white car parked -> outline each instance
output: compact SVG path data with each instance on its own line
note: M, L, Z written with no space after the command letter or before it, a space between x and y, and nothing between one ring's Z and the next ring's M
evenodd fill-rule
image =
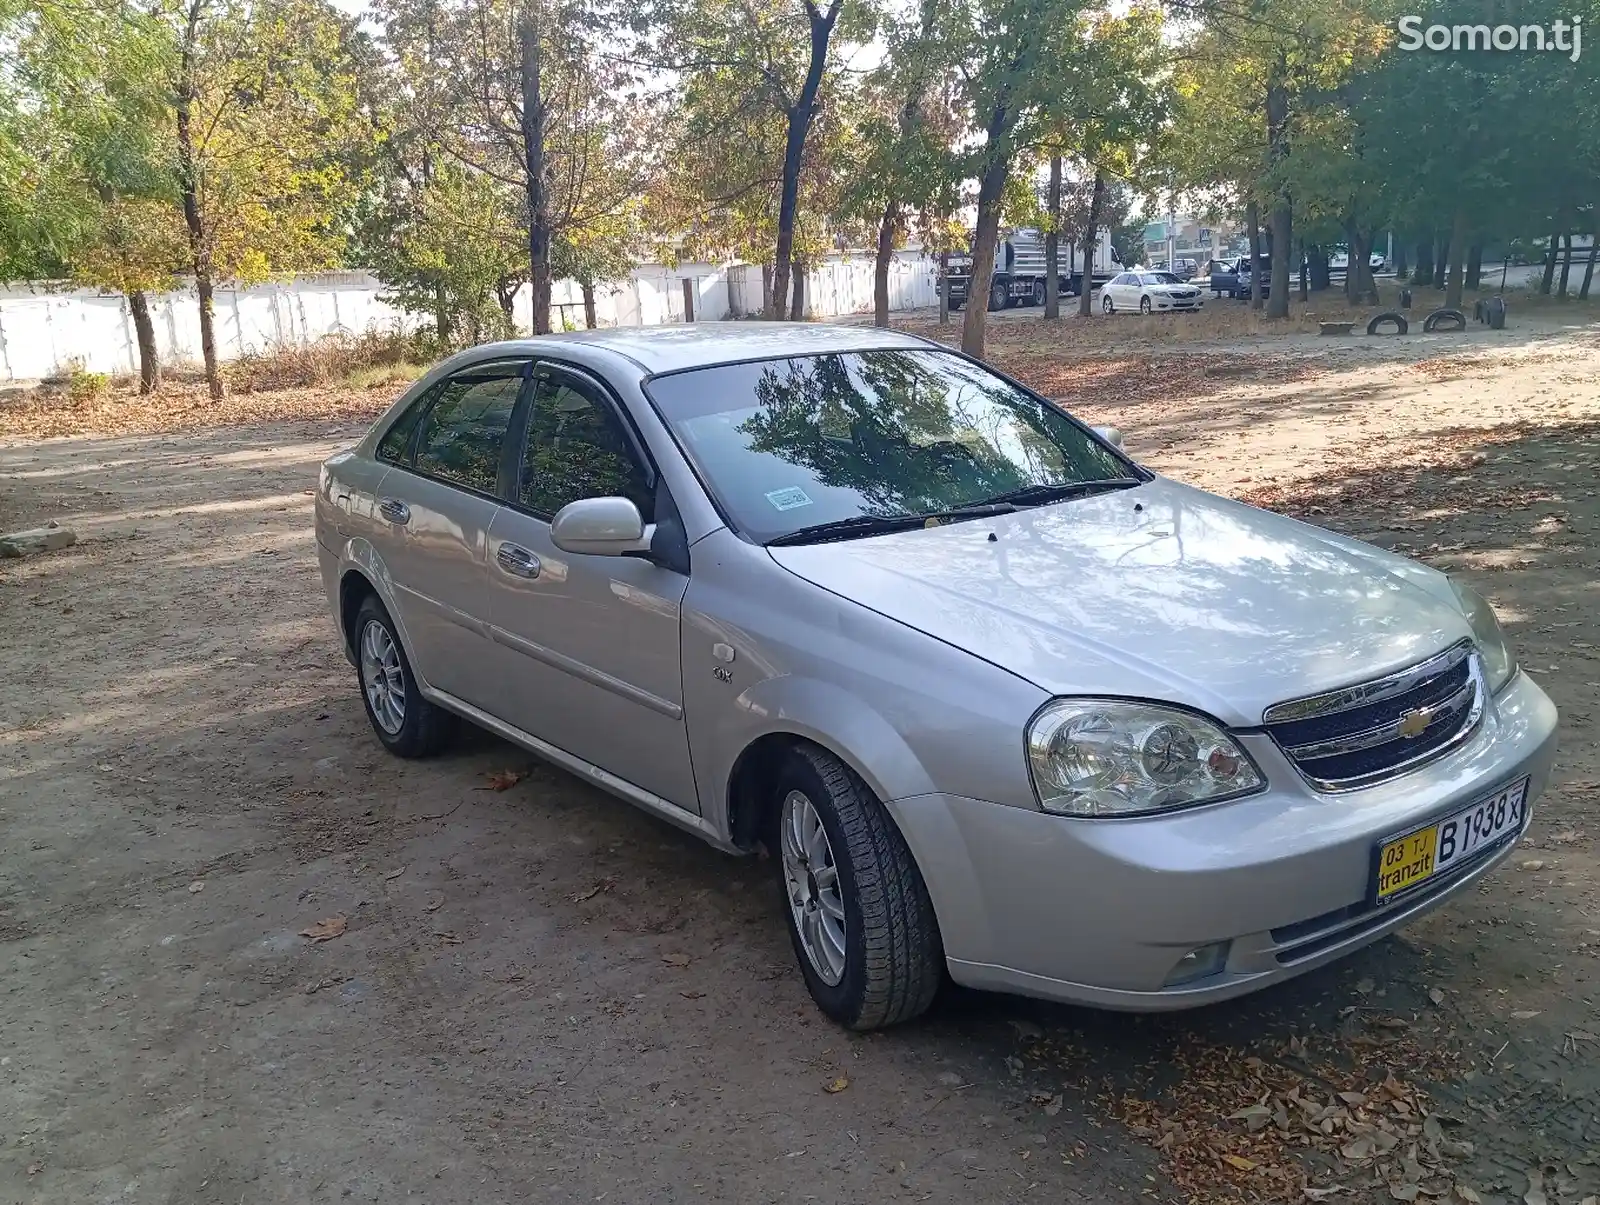
M1111 314L1121 310L1136 310L1143 314L1162 311L1197 310L1203 306L1203 295L1200 288L1185 282L1170 271L1126 271L1114 277L1102 289L1102 308L1104 313Z

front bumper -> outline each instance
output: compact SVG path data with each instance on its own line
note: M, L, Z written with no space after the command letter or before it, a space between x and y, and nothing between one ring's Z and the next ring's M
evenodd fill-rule
M1258 990L1339 958L1399 928L1484 876L1509 855L1516 839L1411 896L1382 907L1368 905L1374 847L1395 833L1442 816L1527 775L1529 808L1546 785L1555 750L1557 711L1536 683L1519 673L1490 706L1479 730L1467 743L1435 763L1370 788L1335 795L1315 793L1264 733L1241 738L1272 785L1263 795L1145 819L1087 821L957 796L930 794L892 801L889 805L924 875L937 913L951 976L966 986L1123 1010L1156 1011L1196 1006ZM1231 942L1225 966L1202 980L1165 986L1186 952L1216 942Z
M1153 308L1159 311L1172 311L1199 310L1203 305L1203 297L1197 296L1193 298L1152 298Z

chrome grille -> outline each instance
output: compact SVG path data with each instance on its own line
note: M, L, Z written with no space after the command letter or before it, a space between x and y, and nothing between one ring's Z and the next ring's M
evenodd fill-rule
M1439 655L1389 676L1336 691L1275 705L1263 715L1267 731L1312 784L1324 790L1346 790L1383 781L1431 761L1470 736L1481 719L1484 695L1483 682L1471 641L1464 641Z

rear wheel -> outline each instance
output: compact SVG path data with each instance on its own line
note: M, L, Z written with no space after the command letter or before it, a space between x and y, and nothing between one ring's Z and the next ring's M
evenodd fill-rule
M808 745L795 750L778 776L775 845L787 903L785 914L795 952L812 997L827 1016L853 1030L870 1030L914 1019L929 1008L943 979L944 956L930 897L908 847L883 805L851 770L823 750Z
M393 754L408 758L428 757L442 751L456 731L457 717L422 698L392 620L376 596L369 595L359 608L354 627L358 674L364 706L377 737Z

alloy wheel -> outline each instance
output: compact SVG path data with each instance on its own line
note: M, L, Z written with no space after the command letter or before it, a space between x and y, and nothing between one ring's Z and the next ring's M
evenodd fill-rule
M388 629L377 620L369 620L363 629L360 646L360 672L363 687L375 721L383 731L391 736L398 735L404 725L406 693L404 675L397 647Z
M793 789L784 799L780 820L782 865L789 904L800 942L814 971L830 987L842 981L846 965L846 935L845 912L837 865L819 810L803 792Z

